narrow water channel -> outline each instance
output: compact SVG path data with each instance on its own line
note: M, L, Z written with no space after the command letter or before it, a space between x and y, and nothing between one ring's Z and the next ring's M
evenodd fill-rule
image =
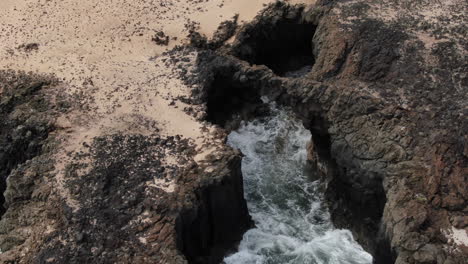
M232 147L240 149L245 156L242 161L242 169L244 180L245 195L250 213L255 223L256 227L245 233L237 252L225 258L224 262L228 264L310 264L372 264L372 257L354 240L350 231L333 228L329 214L323 201L323 195L321 183L307 167L306 156L306 144L310 139L311 135L293 115L287 111L272 106L271 116L262 118L243 124L240 128L229 135L228 142Z

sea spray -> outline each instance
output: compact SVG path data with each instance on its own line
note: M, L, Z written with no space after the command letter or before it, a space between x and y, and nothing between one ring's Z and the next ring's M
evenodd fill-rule
M372 264L372 257L354 240L350 231L346 230L335 229L331 222L329 214L323 200L323 187L320 181L308 167L307 162L306 144L311 138L310 132L304 128L299 120L295 119L291 113L283 109L278 109L271 104L271 115L242 124L240 128L229 135L228 144L235 148L240 149L245 156L242 161L242 168L246 200L256 227L245 233L237 252L225 258L224 262L228 264L279 264L292 263L303 264L307 263L328 264Z

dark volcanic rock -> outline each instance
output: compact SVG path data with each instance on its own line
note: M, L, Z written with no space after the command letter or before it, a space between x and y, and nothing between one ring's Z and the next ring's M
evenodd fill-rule
M166 138L155 135L148 136L136 135L113 135L95 138L88 150L74 157L74 162L68 165L66 179L72 194L72 198L78 203L77 208L64 208L64 215L59 228L68 232L58 232L49 236L47 245L40 250L35 258L40 262L51 258L60 263L84 263L88 262L107 263L133 263L138 262L155 263L183 261L177 255L174 245L173 218L177 211L177 203L169 202L176 197L175 193L165 192L157 188L151 188L151 183L156 179L169 183L182 173L177 166L161 163L163 156L173 153L181 163L185 163L193 150L186 140L178 140L173 137ZM157 254L161 247L166 248L168 255ZM160 245L155 247L154 242Z
M310 9L295 8L279 3L270 6L252 23L241 29L229 53L237 56L241 61L226 54L205 52L199 61L199 68L206 70L208 76L220 68L234 84L242 75L243 85L283 104L293 108L313 134L312 142L309 148L311 160L327 180L327 194L333 219L337 226L351 229L360 243L375 256L375 263L463 263L467 256L466 246L450 237L452 228L459 228L462 235L466 236L466 224L458 224L466 218L468 168L466 106L468 90L466 83L466 39L458 33L464 27L456 22L448 26L447 21L465 15L454 5L434 1L399 3L381 0L370 3L363 1L322 1ZM268 45L279 48L292 40L279 32L271 33L269 29L291 20L300 25L308 25L315 30L311 49L314 55L314 64L311 72L303 78L282 78L274 63L261 59ZM427 18L432 9L437 9L437 16L431 20ZM268 66L250 66L241 60ZM399 13L398 17L391 17L392 12Z
M235 33L238 26L237 21L238 23L238 15L235 15L232 19L232 20L223 21L218 27L212 38L209 42L208 44L210 48L214 49L218 48L223 45L226 41L233 37Z
M293 109L313 135L309 149L309 159L327 182L327 196L335 225L352 230L358 241L375 257L376 263L415 263L462 264L467 258L467 247L452 237L453 230L466 235L467 226L468 124L466 120L467 88L467 48L464 1L401 1L323 0L311 7L293 6L278 2L267 7L254 22L237 29L235 19L222 25L213 41L191 31L192 51L198 47L198 72L180 71L193 90L192 98L177 98L187 104L186 112L200 111L195 115L224 127L215 131L221 139L243 119L265 114L260 96L265 96ZM38 76L1 72L0 131L0 189L5 189L6 210L0 222L0 260L6 263L85 263L216 263L237 244L243 233L251 224L243 196L239 153L222 146L201 165L193 161L193 145L179 136L164 136L157 134L134 134L120 131L97 137L65 158L70 158L64 179L56 179L56 134L67 135L66 129L54 127L54 120L72 105L81 111L86 107L63 100L53 92L58 83ZM218 47L238 30L234 44ZM175 63L182 58L173 55L166 63ZM166 42L166 36L159 34L162 45Z
M96 137L91 144L85 144L81 151L70 154L71 162L67 165L64 186L69 192L68 201L59 200L48 182L54 175L54 160L46 153L26 162L10 174L8 180L9 184L5 195L10 206L0 225L1 250L7 254L13 249L26 243L30 246L28 253L22 256L14 255L5 260L15 263L162 263L201 263L218 263L226 253L233 249L251 224L243 194L242 177L240 170L240 154L228 148L219 150L207 158L206 164L199 166L193 161L194 147L189 141L179 136L120 134ZM19 225L37 227L39 222L45 225L41 236L30 241ZM28 219L28 214L32 214L36 209L41 211ZM169 155L176 163L166 163Z
M252 64L262 64L267 66L277 74L283 76L288 72L295 71L314 64L314 58L312 52L312 38L316 29L316 25L313 20L303 18L304 6L290 6L278 1L260 14L257 18L257 22L246 25L237 36L237 40L233 45L232 54Z
M56 119L71 109L83 109L79 98L60 97L61 84L53 79L29 74L10 72L1 72L0 78L2 96L0 104L2 126L0 130L0 165L2 196L5 206L0 223L0 261L7 263L185 263L218 263L226 253L233 249L251 224L243 194L242 177L240 170L240 153L221 146L205 165L198 165L192 160L195 153L193 144L179 135L170 136L131 134L119 132L104 136L94 137L90 144L85 142L66 157L56 156L60 143L58 135L66 135L67 131ZM57 181L58 158L71 160L66 164L63 183Z
M240 168L240 155L224 155L220 157L213 157L206 160L216 165L208 168L208 172L192 171L193 176L207 174L214 175L205 179L195 191L195 197L182 212L177 219L177 229L179 249L184 253L189 263L199 263L216 264L221 262L226 253L233 250L233 245L235 245L241 240L243 233L247 231L252 225L244 197L242 176Z
M6 189L6 181L11 172L23 163L33 158L41 153L42 149L43 141L47 139L49 133L53 128L52 123L54 110L48 100L42 92L43 87L51 84L53 80L49 78L7 71L0 71L0 85L3 91L0 104L0 195L0 217L5 211L4 198L3 193ZM21 190L27 192L27 190Z
M169 36L165 35L166 34L162 31L158 31L152 38L152 42L153 41L158 45L166 46L169 45Z

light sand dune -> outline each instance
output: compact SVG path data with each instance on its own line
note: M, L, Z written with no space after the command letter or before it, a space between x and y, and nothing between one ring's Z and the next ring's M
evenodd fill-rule
M68 92L83 92L95 98L98 116L106 114L107 118L116 118L116 116L109 117L109 113L119 116L124 116L141 110L134 108L135 103L145 106L144 113L152 112L150 117L165 125L168 134L176 133L193 138L198 137L198 125L179 108L167 107L166 101L168 97L162 98L163 92L170 97L188 93L181 82L174 80L175 76L170 76L170 69L160 63L155 63L154 59L175 45L185 43L188 31L185 25L199 23L200 31L210 37L221 22L239 13L241 22L251 20L264 5L273 0L226 0L190 1L140 0L135 1L117 0L96 1L92 0L0 0L1 5L0 14L0 57L0 68L39 72L56 75L66 83ZM171 38L168 46L157 46L151 39L157 31L162 31ZM145 98L153 102L138 102L125 99L131 93L135 93L137 88L141 98ZM37 48L27 51L20 46L37 42ZM126 92L114 92L124 86Z
M71 207L77 209L64 185L64 168L70 161L66 153L83 150L83 142L89 143L97 136L120 132L149 134L155 132L147 123L153 123L162 135L180 135L193 141L198 147L197 161L202 161L204 157L217 148L202 146L206 142L217 143L210 136L210 126L202 132L202 124L182 110L187 105L175 99L175 105L169 105L176 96L189 96L190 90L178 77L175 65L166 65L163 61L169 58L161 54L175 46L186 43L190 25L194 25L202 33L210 37L221 22L231 18L238 13L241 23L252 19L265 5L274 0L209 0L205 1L189 0L185 1L145 0L0 0L0 69L22 70L54 75L63 81L63 88L68 94L81 93L94 100L84 102L93 110L89 112L75 111L59 119L56 126L63 128L58 132L63 140L62 152L57 153L56 176L57 189ZM168 46L157 45L152 39L159 30L169 37ZM197 59L195 53L189 56L192 63ZM29 50L26 45L34 43Z

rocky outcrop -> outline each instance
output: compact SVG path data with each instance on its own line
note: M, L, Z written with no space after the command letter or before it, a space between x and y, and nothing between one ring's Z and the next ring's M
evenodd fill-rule
M202 163L194 162L195 148L192 142L179 136L162 136L156 130L151 134L117 132L106 135L96 135L89 143L85 141L63 154L60 147L67 130L60 121L64 114L76 111L81 106L74 99L59 93L63 88L60 82L38 76L5 72L2 78L2 110L7 114L2 117L7 126L2 127L2 170L6 213L2 215L0 223L0 261L4 263L219 263L227 252L233 250L245 231L252 226L243 195L242 176L240 170L240 153L222 145L204 159ZM62 164L64 173L60 174Z
M0 128L0 194L0 217L5 211L4 204L5 200L3 193L6 189L6 183L8 175L22 164L40 154L42 150L43 141L47 139L49 133L53 128L52 123L54 110L51 109L51 105L44 97L41 90L44 86L50 85L53 81L52 79L39 76L29 75L25 73L18 74L8 71L0 71L0 79L2 96L0 103L0 123L2 124ZM28 194L30 191L22 189ZM12 201L7 201L7 205ZM28 187L27 183L24 187Z
M440 11L433 21L423 15L427 6L414 4L410 7L396 6L384 1L367 6L363 1L354 3L338 3L330 9L330 16L323 16L314 37L316 62L309 77L326 83L328 91L318 93L312 100L319 103L328 122L325 127L330 135L330 150L332 158L338 167L329 187L329 193L335 202L335 218L340 225L357 230L358 236L369 249L373 242L364 242L370 238L388 237L388 241L397 258L395 263L462 263L466 256L466 245L453 241L447 234L452 228L463 229L466 238L466 226L456 224L453 220L460 217L466 219L466 177L467 173L466 134L465 110L467 89L466 80L462 73L466 70L466 41L457 33L460 28L456 23L443 32L439 31L444 21L454 15L455 5L439 5L434 1L430 6ZM389 21L375 10L387 9L405 9L402 17ZM456 200L457 208L444 205L443 200ZM424 34L442 40L427 43ZM442 162L437 162L439 156L442 150L444 158ZM341 43L341 49L331 43ZM379 256L379 246L373 250ZM382 219L377 218L383 210ZM344 27L346 33L339 33ZM351 18L357 14L358 20Z
M466 27L460 21L466 18L463 1L375 1L318 1L313 7L291 6L280 2L270 5L253 22L239 29L232 44L220 45L234 33L236 18L222 27L215 40L209 41L199 34L192 34L192 44L199 47L197 71L181 70L182 78L194 88L191 98L179 98L189 105L187 112L203 108L206 113L196 113L196 117L220 125L215 131L221 141L240 121L265 113L259 96L266 96L294 110L313 135L309 149L310 160L323 175L333 220L337 226L351 229L358 240L375 257L376 263L435 263L440 264L463 263L467 255L467 195L468 155L466 111L467 94ZM0 187L5 188L6 211L0 222L0 260L7 263L80 263L92 261L100 263L216 263L233 247L250 224L243 196L239 168L240 154L218 142L216 152L196 164L192 142L179 136L161 135L154 123L145 133L120 130L96 135L88 143L81 141L62 156L58 137L68 137L67 128L57 121L62 114L79 110L80 102L61 96L60 83L40 77L2 73L1 121L6 125L0 129ZM175 55L168 63L186 60ZM57 169L64 169L65 175L58 174Z
M440 3L433 1L424 4L411 2L397 4L389 1L374 1L370 3L363 1L319 1L316 5L305 9L277 3L268 7L253 23L242 28L232 46L214 53L206 52L200 60L200 67L212 75L218 71L231 76L231 83L240 83L287 106L292 107L313 135L310 151L311 160L327 179L327 195L335 224L340 227L350 228L362 245L374 255L376 263L463 263L467 256L466 233L467 141L466 104L467 100L466 65L466 41L460 33L467 30L454 18L467 16L457 9L457 3ZM282 37L281 23L288 23L290 32L296 23L298 30L307 24L315 31L312 41L313 66L309 73L299 78L283 78L273 62L263 61L257 58L278 59L278 64L285 65L280 57L273 53L283 47L295 47L289 42L301 39ZM265 46L278 47L270 50Z
M183 178L196 178L200 175L207 174L212 175L203 180L196 189L195 194L190 200L186 200L188 203L180 214L177 219L176 225L179 247L190 263L220 263L227 252L234 250L232 246L237 244L241 240L243 233L253 226L248 212L244 197L242 175L240 169L240 155L228 155L214 156L207 159L212 165L200 172L198 168L190 172L192 174ZM220 163L220 167L215 165Z

